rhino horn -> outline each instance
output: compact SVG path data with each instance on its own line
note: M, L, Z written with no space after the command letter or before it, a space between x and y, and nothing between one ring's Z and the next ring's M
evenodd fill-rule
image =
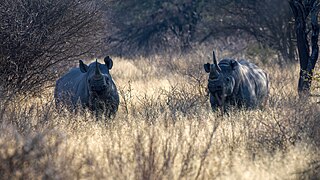
M216 58L214 50L213 52L213 63L215 66L217 71L220 72L221 72L220 66L219 68Z
M96 62L95 75L97 76L101 76L101 72L96 58Z
M209 78L212 79L217 79L219 75L219 74L221 71L220 67L218 66L214 51L213 52L213 64L211 65Z

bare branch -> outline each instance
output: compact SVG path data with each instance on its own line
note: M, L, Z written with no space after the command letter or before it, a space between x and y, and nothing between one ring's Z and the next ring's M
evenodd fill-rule
M0 37L2 40L0 43L0 82L1 96L6 96L3 94L11 93L36 94L44 87L49 85L46 83L53 83L55 78L67 68L67 64L72 61L81 56L99 52L101 48L98 46L102 43L103 23L101 13L98 6L93 1L63 0L44 1L38 0L31 1L27 0L4 0L0 2Z

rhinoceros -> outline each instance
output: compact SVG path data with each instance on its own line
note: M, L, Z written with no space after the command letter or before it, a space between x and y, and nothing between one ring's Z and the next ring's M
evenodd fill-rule
M117 89L115 84L109 72L112 69L113 63L112 59L108 55L104 59L104 65L96 61L87 66L82 60L79 60L79 67L71 69L70 71L57 80L54 93L55 101L57 106L64 106L71 110L75 110L78 105L82 105L83 108L87 108L92 111L96 113L96 116L100 116L104 115L105 118L113 118L118 110L119 102L119 97Z
M208 63L204 64L204 68L207 73L209 73L208 86L210 97L210 103L213 110L217 110L218 106L224 113L230 106L234 106L239 108L252 109L259 107L263 107L266 103L268 97L269 91L269 82L267 73L254 64L249 62L245 60L240 60L238 61L234 59L228 58L223 59L219 61L219 65L217 62L214 51L213 52L213 64Z

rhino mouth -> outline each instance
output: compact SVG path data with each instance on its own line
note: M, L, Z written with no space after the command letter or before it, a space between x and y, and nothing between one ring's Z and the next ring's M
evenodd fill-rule
M91 90L90 92L91 96L95 97L99 97L104 96L107 94L107 89L100 89L98 90Z
M223 104L224 99L222 94L220 93L223 91L218 92L220 91L216 91L214 94L214 98L215 97L217 101L219 106L222 106Z
M93 91L102 91L107 89L107 85L103 84L104 85L97 85L94 84L90 85L90 90Z

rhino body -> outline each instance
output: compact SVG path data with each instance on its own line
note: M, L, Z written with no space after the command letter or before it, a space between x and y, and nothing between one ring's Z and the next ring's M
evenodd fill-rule
M105 64L101 64L97 61L92 63L89 65L84 64L80 59L79 63L79 67L71 69L71 70L59 79L57 80L54 93L55 100L57 107L63 106L67 108L72 111L76 109L79 104L84 108L87 108L92 111L98 116L104 115L106 118L110 118L114 117L118 109L119 103L119 97L116 86L109 72L113 65L113 62L108 55L104 60Z
M204 68L207 73L209 73L208 86L210 97L210 101L212 109L215 110L219 107L225 111L231 106L235 106L239 108L248 108L250 109L264 106L267 100L269 92L269 82L267 73L254 64L249 62L245 60L223 59L218 64L215 57L213 52L213 64L204 64Z

